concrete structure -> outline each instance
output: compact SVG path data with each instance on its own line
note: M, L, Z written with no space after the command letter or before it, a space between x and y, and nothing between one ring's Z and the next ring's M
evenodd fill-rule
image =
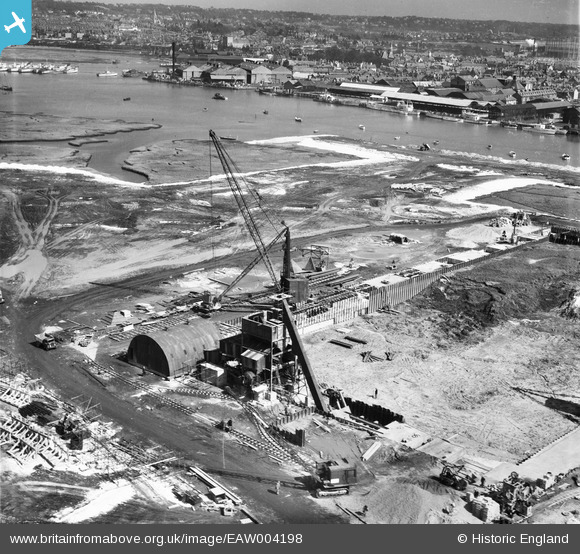
M439 262L453 265L464 262L472 261L477 259L489 255L483 250L469 250L467 251L459 252L447 255L437 260Z
M127 361L131 364L167 378L174 378L195 367L198 362L204 361L204 351L210 351L219 347L220 335L218 328L212 323L204 320L192 320L190 324L171 327L164 331L138 335L134 337L129 346L127 353Z

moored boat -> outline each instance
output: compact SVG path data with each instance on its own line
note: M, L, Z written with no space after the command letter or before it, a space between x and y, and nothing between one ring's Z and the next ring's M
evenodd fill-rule
M135 69L127 69L122 71L122 76L125 77L130 78L134 78L143 77L147 74L143 72Z
M98 78L99 77L117 77L119 73L108 71L105 72L100 72L96 74Z
M516 157L516 153L515 151L511 151L507 154L512 158L515 158Z
M566 161L570 159L570 155L566 153L565 153L561 155L561 159Z
M501 122L500 125L505 128L512 129L518 129L518 124L512 121L508 121L506 122Z
M457 117L440 114L431 112L421 112L421 114L428 118L436 119L453 122L458 122L462 121L461 119Z

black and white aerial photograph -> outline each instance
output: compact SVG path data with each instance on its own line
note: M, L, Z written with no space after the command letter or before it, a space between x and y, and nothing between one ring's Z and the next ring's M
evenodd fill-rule
M29 44L3 48L0 61L0 524L233 524L246 531L262 524L394 525L399 524L471 524L478 534L485 524L580 524L580 0L114 0L32 0ZM536 546L563 541L562 536L541 534L529 539ZM10 17L0 28L18 32Z

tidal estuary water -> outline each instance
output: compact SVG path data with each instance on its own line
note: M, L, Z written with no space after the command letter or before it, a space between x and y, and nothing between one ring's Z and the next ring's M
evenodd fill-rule
M543 135L498 127L459 123L382 112L354 107L331 105L304 98L267 96L258 94L253 90L222 90L228 101L213 101L214 88L182 86L148 82L138 78L122 78L122 69L134 68L144 71L158 68L160 61L136 55L52 48L14 47L3 50L0 60L7 63L18 61L69 63L79 66L79 74L31 74L3 73L3 80L14 88L14 92L0 95L0 110L21 113L42 113L60 116L77 116L143 122L154 121L163 128L106 137L108 142L83 146L81 151L93 154L90 165L94 169L132 180L142 179L122 170L121 165L131 149L162 140L187 138L208 139L208 129L243 141L288 136L319 134L334 134L353 139L394 145L412 150L424 142L431 144L436 140L438 150L461 153L464 163L469 163L469 156L487 156L507 160L509 150L517 151L517 159L559 167L580 168L580 136ZM95 74L108 70L118 72L119 77L99 78ZM561 159L562 153L568 153L571 158L568 162ZM303 122L294 121L298 115Z

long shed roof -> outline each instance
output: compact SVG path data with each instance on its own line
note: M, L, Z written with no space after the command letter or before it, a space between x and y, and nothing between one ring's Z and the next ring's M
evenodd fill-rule
M458 108L468 108L476 101L467 99L443 98L413 93L393 92L386 92L380 95L383 98L397 100L410 101L414 103L420 103L441 106L448 106Z
M184 367L193 366L204 359L204 350L211 350L219 347L220 333L217 327L211 322L200 319L190 321L189 325L180 325L167 328L167 330L154 332L150 334L141 334L134 337L130 343L127 355L129 363L142 367L159 374L171 377L182 371Z

